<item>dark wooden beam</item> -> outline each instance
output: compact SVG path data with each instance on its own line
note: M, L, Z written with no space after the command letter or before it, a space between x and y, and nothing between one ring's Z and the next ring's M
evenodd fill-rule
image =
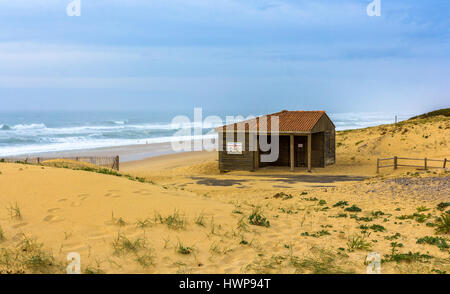
M311 152L312 138L311 134L308 134L307 139L307 146L308 144L307 148L308 158L307 157L308 172L311 172Z
M294 156L294 135L290 135L290 169L293 173L295 167Z

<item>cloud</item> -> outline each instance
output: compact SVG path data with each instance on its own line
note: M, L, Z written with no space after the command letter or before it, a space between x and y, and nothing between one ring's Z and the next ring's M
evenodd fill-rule
M366 15L367 0L317 1L295 0L130 0L82 0L82 17L68 17L64 10L70 0L6 0L0 0L0 94L12 95L25 104L30 94L50 100L49 95L57 99L65 89L82 91L82 95L117 95L119 100L136 94L153 97L156 92L159 100L180 101L186 105L198 103L213 104L218 102L210 97L219 97L230 103L246 103L251 106L256 99L262 99L269 105L281 101L290 106L301 96L304 105L327 104L339 106L376 105L371 99L394 104L395 97L411 106L422 104L420 96L430 93L440 101L448 101L448 89L444 79L449 75L450 29L448 14L450 1L382 1L382 17L370 17Z

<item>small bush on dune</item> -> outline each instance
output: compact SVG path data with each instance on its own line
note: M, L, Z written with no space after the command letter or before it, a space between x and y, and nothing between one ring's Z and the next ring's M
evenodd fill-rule
M287 200L292 198L294 197L290 194L289 194L282 192L278 192L280 193L276 193L273 197L273 198L278 199Z
M193 248L188 246L184 246L180 241L177 246L177 252L184 255L188 255L192 253L193 252Z
M114 252L115 255L124 255L131 252L135 253L139 250L145 248L145 241L142 239L138 238L134 240L132 240L128 239L125 235L119 233L117 237L113 240L112 245Z
M425 237L417 239L417 244L423 244L436 245L439 249L444 250L450 248L450 244L447 243L447 239L440 237L435 237L425 236Z
M270 227L270 223L263 214L262 215L260 211L257 207L256 209L254 209L252 213L249 217L249 223L253 225L259 226Z
M450 232L450 214L442 214L438 219L437 217L435 230L437 234L449 234Z
M8 212L9 212L11 219L15 219L19 220L23 218L22 217L20 206L19 208L17 201L14 205L9 205L7 208Z
M345 208L345 211L352 212L360 212L363 210L355 205L353 205L350 207Z
M371 244L367 242L364 235L353 235L353 236L349 238L347 243L347 247L349 251L352 251L356 249L361 250L370 250L371 246Z
M162 217L160 214L156 215L155 216L155 223L160 222L161 224L165 224L171 229L176 230L185 229L186 227L187 221L185 216L181 214L176 210L175 210L173 214L166 217Z
M334 207L343 207L348 205L348 202L346 201L339 201L332 206Z
M450 202L442 202L438 204L437 207L438 210L443 211L448 207L450 206Z

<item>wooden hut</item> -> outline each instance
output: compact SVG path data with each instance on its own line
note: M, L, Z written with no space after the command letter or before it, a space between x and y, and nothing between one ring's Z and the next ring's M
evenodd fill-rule
M335 125L324 111L289 111L285 110L280 112L233 124L226 125L216 129L219 135L219 168L221 172L235 170L246 170L253 171L261 167L270 166L288 166L293 172L296 167L303 167L311 171L311 167L324 167L335 163ZM269 142L274 138L279 139L279 149L278 156L275 161L263 162L260 157L271 152L261 150L260 141L265 140ZM272 122L278 120L278 131L273 131Z

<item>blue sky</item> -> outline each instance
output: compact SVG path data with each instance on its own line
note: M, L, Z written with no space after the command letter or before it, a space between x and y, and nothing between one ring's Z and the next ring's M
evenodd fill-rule
M281 110L322 109L331 112L374 111L422 112L441 107L450 107L450 0L381 0L381 17L370 17L365 13L369 0L309 0L239 0L81 0L81 17L68 17L65 8L72 0L0 0L0 101L2 110L117 110L192 111L193 107L203 107L207 112L224 111L242 113L263 113Z

